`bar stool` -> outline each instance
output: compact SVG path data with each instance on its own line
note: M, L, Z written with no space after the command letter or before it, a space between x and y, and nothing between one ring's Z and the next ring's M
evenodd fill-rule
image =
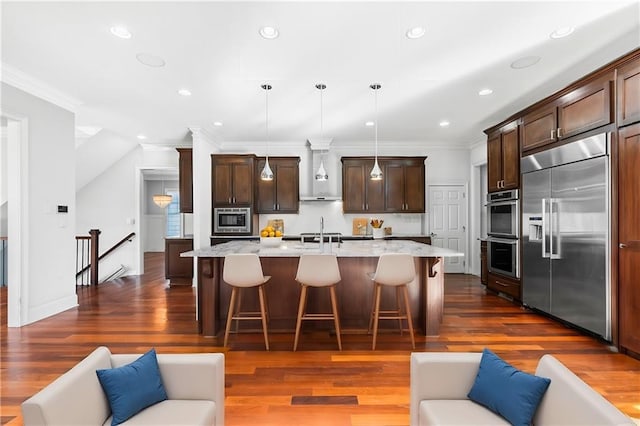
M298 311L293 351L297 350L301 325L303 320L334 320L339 350L342 350L339 318L335 290L335 286L341 279L336 254L305 254L300 257L296 277L295 279L302 285ZM330 295L332 308L332 313L306 313L307 291L309 287L328 287L330 291Z
M408 294L408 289L407 284L411 283L415 277L415 267L413 256L409 254L389 253L380 255L376 270L374 274L368 274L374 283L374 295L369 326L369 333L373 324L373 339L372 350L375 350L376 344L379 320L397 319L399 323L402 335L402 319L407 320L413 350L415 347L415 343L411 312ZM396 287L396 303L397 309L394 311L380 311L380 304L381 290L383 285ZM401 288L405 307L403 314L400 306Z
M269 344L267 330L267 324L266 301L264 290L264 284L272 277L268 276L264 277L259 257L255 254L230 254L225 256L223 272L223 280L232 287L232 291L229 305L224 340L224 346L227 346L232 320L252 320L261 319L266 349L269 350ZM250 288L257 287L259 296L260 312L243 312L240 305L241 291L245 288ZM238 303L235 302L238 297Z

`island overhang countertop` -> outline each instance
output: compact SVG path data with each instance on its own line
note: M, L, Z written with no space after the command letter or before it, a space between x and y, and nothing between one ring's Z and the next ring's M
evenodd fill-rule
M459 257L465 254L456 251L407 240L380 240L345 241L329 245L326 241L323 246L323 253L333 253L337 256L342 280L336 287L339 301L340 319L343 329L350 333L366 333L370 317L370 309L373 299L373 285L367 273L375 271L378 257L385 253L409 253L415 258L416 278L409 286L411 309L418 332L428 335L437 335L443 318L444 308L444 259L448 257ZM254 240L235 240L180 254L180 256L197 258L197 314L199 333L208 336L217 337L225 322L230 296L230 287L222 280L225 255L237 253L256 253L260 258L264 274L272 277L264 289L268 297L270 314L269 329L274 332L291 332L295 329L298 299L301 285L295 281L298 259L301 255L320 252L320 244L288 240L273 246L266 245ZM243 304L258 306L257 297L250 292L243 297ZM394 289L389 288L386 297L389 306L380 309L394 309L393 297ZM329 301L323 300L315 307L319 309ZM397 322L388 321L390 327L397 326Z
M461 257L465 254L454 250L405 240L364 240L360 241L344 241L338 244L325 242L323 248L322 253L334 253L338 257L378 257L384 253L407 253L417 257L437 258L444 257ZM278 246L269 246L257 241L237 240L183 253L181 257L212 257L216 258L223 257L229 254L244 253L254 253L261 257L298 257L304 254L320 253L320 243L302 243L298 241L282 241Z

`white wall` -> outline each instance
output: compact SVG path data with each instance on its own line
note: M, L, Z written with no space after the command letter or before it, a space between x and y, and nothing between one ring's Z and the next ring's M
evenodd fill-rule
M0 135L0 236L7 236L8 227L7 214L8 216L7 201L8 194L7 183L7 150L8 146L6 120L2 118L2 124L0 127L1 134Z
M90 229L101 229L99 253L102 253L131 232L137 232L131 243L126 243L111 254L100 261L100 278L108 275L124 265L126 269L125 275L142 274L142 267L139 254L140 248L144 246L147 232L155 232L153 226L146 222L138 210L140 204L137 199L138 189L135 182L143 182L139 177L140 169L152 169L156 167L164 169L172 166L174 171L178 163L178 155L176 150L166 150L149 152L138 146L77 192L78 214L76 229L79 235L86 235ZM139 216L142 223L136 226L136 220ZM144 194L144 189L140 188L140 193Z
M469 270L471 274L480 275L480 242L478 239L487 236L482 234L483 228L482 223L485 210L484 206L486 198L487 186L486 165L487 161L486 140L474 145L470 151L470 168L471 179L470 190L470 241Z
M76 216L75 187L75 142L74 138L75 116L69 111L6 84L2 83L2 112L6 114L24 118L28 126L23 133L23 141L28 145L17 147L20 153L11 152L20 163L9 170L7 180L19 179L10 172L17 169L22 175L19 181L25 184L16 195L18 202L14 202L11 188L9 192L9 222L20 225L9 229L9 239L21 245L20 254L14 256L12 247L18 244L10 245L10 287L13 275L19 273L20 281L16 283L20 288L20 309L19 318L9 315L9 326L18 326L39 320L78 305L75 290L75 224ZM56 205L68 205L68 214L56 213ZM22 217L13 217L17 212Z

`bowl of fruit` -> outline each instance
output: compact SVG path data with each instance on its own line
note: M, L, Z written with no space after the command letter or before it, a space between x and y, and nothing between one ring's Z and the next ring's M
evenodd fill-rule
M266 246L273 246L271 247L279 246L282 240L282 231L277 230L270 226L267 226L260 231L260 244Z

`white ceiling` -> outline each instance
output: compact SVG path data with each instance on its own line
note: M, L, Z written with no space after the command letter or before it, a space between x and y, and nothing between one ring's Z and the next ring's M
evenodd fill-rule
M102 128L133 141L140 132L148 136L147 144L171 144L189 140L189 127L205 127L217 142L239 143L265 141L265 97L260 85L267 81L274 86L269 97L270 141L302 141L320 136L320 97L314 85L324 81L324 137L333 137L335 142L371 142L374 130L363 123L374 118L374 96L368 85L379 81L379 139L381 144L395 142L467 146L484 139L483 130L598 67L640 46L640 1L602 1L434 2L239 2L1 2L3 81L25 80L52 88L77 102L77 125ZM167 62L163 68L150 68L135 60L138 52L161 56ZM510 62L530 54L542 57L535 66L524 69L511 69ZM266 24L277 27L281 36L274 40L261 39L257 30ZM127 40L114 37L109 30L113 25L125 25L134 36ZM577 27L571 36L555 40L548 37L554 29L567 26ZM419 25L427 28L425 37L415 40L405 38L406 29ZM488 86L494 94L480 98L477 92ZM181 88L189 89L193 96L183 97L176 93ZM447 129L438 125L443 119L452 123ZM214 120L223 122L223 127L213 127Z

